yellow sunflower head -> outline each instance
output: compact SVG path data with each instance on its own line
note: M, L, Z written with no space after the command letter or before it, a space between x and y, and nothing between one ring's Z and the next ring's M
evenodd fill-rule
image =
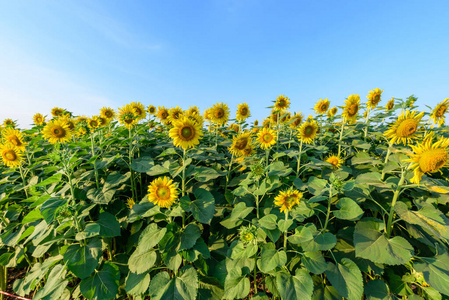
M274 198L274 203L275 205L280 206L280 211L282 212L287 211L285 210L290 211L294 206L299 204L303 196L303 194L297 190L289 190L285 191L280 191L278 195Z
M157 111L156 107L152 105L149 105L147 109L148 113L151 115L155 115Z
M175 107L170 109L169 113L169 117L168 117L171 123L172 123L181 119L184 117L184 111L178 106Z
M321 115L326 113L329 108L330 104L330 102L327 98L325 99L321 99L315 104L314 109L316 113L316 114Z
M434 124L438 124L438 126L440 126L444 124L445 120L445 113L446 113L449 106L449 98L447 98L444 100L435 107L430 116L430 118L433 122Z
M108 122L114 120L115 116L115 112L112 108L108 107L102 107L100 111L100 116L106 119Z
M170 121L169 120L169 110L164 106L160 106L158 107L157 116L162 123L166 125L168 125Z
M291 119L291 113L289 112L284 112L280 117L280 123L285 124L289 123Z
M265 118L262 123L262 127L265 128L270 128L271 126L270 118L268 117L269 118Z
M4 164L9 167L12 168L19 166L20 166L23 160L23 152L18 149L18 148L11 144L0 144L0 147L1 157Z
M438 141L433 143L431 139L429 139L420 144L414 145L410 145L414 153L409 154L410 158L408 161L412 163L409 168L413 169L414 175L410 182L414 183L419 184L421 178L425 173L429 174L439 171L444 167L448 167L449 165L448 155L449 145L449 138L441 138Z
M118 118L119 123L129 129L133 128L138 122L138 120L134 113L134 109L128 104L118 109L120 110L119 111Z
M24 137L22 133L18 130L11 127L7 127L7 128L3 130L2 135L3 141L7 144L9 144L16 147L19 151L25 151L26 143L24 143Z
M410 143L415 139L421 138L421 133L418 128L421 120L424 115L424 111L418 114L416 110L411 112L410 110L402 111L402 112L394 124L390 126L389 130L386 130L384 134L388 140L389 138L392 145L397 142L405 144Z
M309 119L304 123L302 124L298 130L298 138L304 143L309 144L313 143L313 142L317 135L318 130L318 126L314 119Z
M91 129L95 129L100 127L101 125L101 121L100 121L98 116L93 116L87 120L87 126Z
M64 109L58 107L54 107L53 109L52 107L51 113L53 117L59 117L63 115L65 111Z
M6 127L10 127L15 128L16 126L16 122L9 118L5 119L3 122L3 126Z
M335 116L338 111L338 108L336 107L332 107L332 108L328 110L327 114L328 118L331 118Z
M237 157L244 156L249 156L245 153L251 152L249 154L250 156L252 149L251 144L252 143L251 138L251 132L247 131L244 131L233 138L233 141L231 147L229 147L229 151L235 156ZM251 147L251 149L245 150L245 149L249 147Z
M392 110L394 106L394 97L392 97L387 104L386 103L385 109L388 111Z
M76 130L75 132L76 136L80 137L86 135L88 131L87 130L84 126L79 126Z
M272 147L276 142L276 140L277 136L275 131L269 128L263 128L258 132L257 137L257 143L261 145L259 146L263 149L267 149Z
M212 124L213 123L217 125L225 125L228 121L230 112L228 107L227 104L221 103L215 103L211 109L210 107L209 113Z
M72 135L68 125L65 121L58 119L50 121L45 127L44 127L42 132L44 138L48 139L49 142L53 144L58 143L63 143L68 142L71 138Z
M367 96L368 101L367 102L367 106L369 110L375 108L381 100L381 95L383 91L378 88L373 89L375 90L369 91L369 93Z
M256 119L253 124L254 127L257 127L259 123L258 119L257 121Z
M170 138L172 138L174 146L179 147L186 149L192 148L199 144L199 140L203 134L201 126L196 122L192 120L187 117L183 117L182 119L178 120L173 123L173 128L170 129L169 134Z
M169 208L174 204L178 197L179 192L172 180L164 176L165 177L160 177L156 179L151 182L148 188L148 197L149 201L161 207L165 208Z
M231 123L228 128L231 131L235 131L233 132L238 133L240 131L240 127L239 125L235 123Z
M357 114L359 110L360 102L360 96L355 94L353 94L348 97L345 102L344 110L342 114L342 118L347 122L351 124L356 122Z
M136 122L146 118L146 112L145 107L142 103L138 102L132 102L129 104L134 115L137 121Z
M301 124L303 120L303 116L301 112L297 112L299 113L296 113L291 117L290 124L289 124L292 129L294 129L298 128Z
M204 120L202 116L198 113L192 113L188 115L188 118L193 121L194 121L201 127L203 127Z
M338 155L332 154L325 159L325 161L331 164L333 169L338 169L342 166L343 162L344 162L342 158L341 159Z
M33 119L33 123L37 126L43 125L45 122L45 118L42 114L38 113L36 113L35 115L34 113Z
M66 122L70 130L74 130L75 128L75 121L74 123L73 119L66 115L65 115L60 119L64 122Z
M196 106L189 106L189 109L186 110L186 114L189 116L195 114L196 114L200 115L200 111L198 107Z
M290 99L287 97L283 95L279 95L276 100L274 105L276 110L280 110L282 111L287 110L290 106Z
M87 125L88 117L84 116L78 116L76 120L77 124L80 124Z
M237 109L236 118L237 120L242 122L246 120L249 116L250 118L250 112L249 107L247 103L240 103L242 104L238 104Z

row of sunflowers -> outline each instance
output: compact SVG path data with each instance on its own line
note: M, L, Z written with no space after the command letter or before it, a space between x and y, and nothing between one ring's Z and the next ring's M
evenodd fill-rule
M361 103L359 94L350 95L341 107L331 107L329 99L321 99L314 105L315 117L290 112L291 99L281 94L273 103L269 116L260 123L256 120L249 125L250 109L246 103L239 104L233 120L227 104L217 103L201 113L197 106L165 108L133 102L115 110L105 106L96 117L76 116L66 109L52 108L50 119L38 112L34 115L32 129L20 130L12 119L5 119L1 129L2 178L0 184L2 215L0 222L0 294L19 295L26 299L327 299L442 299L448 297L449 267L448 243L449 235L447 171L449 142L444 124L449 98L444 100L429 112L418 112L413 95L405 100L393 98L381 107L382 90L376 88L368 93L366 103Z

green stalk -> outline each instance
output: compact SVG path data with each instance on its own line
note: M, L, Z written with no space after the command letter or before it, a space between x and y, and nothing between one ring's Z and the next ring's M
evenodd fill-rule
M399 181L395 191L394 192L393 200L392 201L386 228L386 237L389 238L391 234L392 228L392 224L394 213L394 208L401 191L403 183L404 183L406 174L408 173L408 167L407 169L403 170L402 168L400 181Z
M185 164L186 158L186 151L187 150L183 149L183 162L182 179L182 196L186 195L185 194L185 181L186 177L185 172L186 168ZM231 160L232 162L232 159Z
M226 180L225 191L227 191L228 184L231 171L233 160L234 154L232 154L231 157L230 164L229 162L228 172L226 176Z
M286 228L284 232L284 251L286 251L287 247L287 242L288 228ZM288 218L288 212L289 212L287 208L284 212L285 214L285 221L287 224Z
M0 287L1 291L6 291L7 287L7 268L2 266L0 266ZM2 300L4 299L3 294L0 294L0 299Z
M257 294L257 267L255 264L254 269L253 275L254 277L254 294ZM257 253L256 251L255 257L255 261L257 261Z
M297 172L296 177L299 177L299 173L300 165L302 150L303 142L301 138L300 144L298 157L297 164Z
M266 166L268 166L269 158L270 148L267 148L266 151Z
M386 165L388 162L389 157L391 153L391 149L389 149L393 146L391 145L393 144L389 143L387 153L384 164L384 169L383 167L381 179L383 181L385 177L386 172L385 169Z
M339 145L338 151L338 155L340 158L341 150L341 146L343 134L344 124L344 122L342 122L342 125L340 130Z
M27 199L28 197L28 193L26 187L26 182L23 172L22 166L20 165L19 164L19 169L20 173L24 188Z
M325 223L323 227L323 233L327 228L328 223L330 216L331 209L332 197L332 183L329 188L329 192L328 205L327 210Z
M99 189L98 171L96 168L95 163L95 159L93 163L94 164L94 168L96 184L97 189ZM92 132L91 134L91 154L93 158L95 154L94 147L94 137Z
M367 135L369 124L369 118L370 110L368 110L367 113L366 120L365 118L366 126L364 130L364 139L366 142Z
M276 146L276 152L279 152L279 138L280 140L279 131L279 120L280 114L278 111L277 116L277 131Z
M132 146L132 130L133 129L129 128L129 168L131 176L130 177L131 181L131 185L132 193L133 200L137 202L137 192L135 188L135 184L134 180L133 171L131 167L132 159L133 155Z

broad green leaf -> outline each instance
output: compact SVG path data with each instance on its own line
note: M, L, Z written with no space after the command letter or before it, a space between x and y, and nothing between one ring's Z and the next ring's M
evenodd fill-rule
M353 200L349 198L345 197L346 198L341 198L336 205L339 210L335 211L333 211L333 213L336 218L341 219L353 221L360 219L363 215L364 212L357 203Z
M359 269L355 263L351 260L346 258L342 258L341 263L334 264L330 262L328 263L328 267L325 273L328 279L332 285L338 292L342 296L349 300L360 300L363 295L363 280L362 275Z
M34 187L37 187L46 186L54 183L61 182L62 177L62 173L57 173L48 178L44 180L39 183L35 184Z
M179 249L179 250L183 250L192 248L196 243L196 241L200 238L201 234L201 229L196 224L192 223L188 224L190 225L187 225L183 232L181 234L181 243Z
M277 218L277 216L272 214L268 214L270 215L267 215L258 220L259 223L262 228L269 230L273 230L277 228L277 222L276 224Z
M416 270L423 273L425 281L432 287L444 295L449 296L449 256L447 252L443 252L442 254L439 254L434 257L420 257L420 262L414 265Z
M396 265L408 263L412 257L413 247L404 238L397 236L390 239L387 239L385 235L379 231L385 226L381 220L375 219L363 219L356 224L353 237L355 249L355 253L357 257L361 257L372 261L376 263L391 265Z
M164 236L167 230L166 228L159 229L156 223L151 223L150 225L145 228L142 232L139 237L138 247L148 249L152 248L159 243L159 242Z
M48 279L45 284L43 288L37 291L37 292L32 299L39 300L48 300L59 299L63 293L69 281L64 279L67 272L64 265L56 265L49 274Z
M198 291L198 275L195 269L191 266L184 266L180 272L180 276L177 276L171 279L170 278L167 272L161 272L156 275L152 280L150 284L149 291L151 299L158 300L162 299L167 300L192 300L196 299Z
M282 219L278 221L278 227L281 232L283 232L287 231L292 224L293 224L293 220L290 219L286 220Z
M224 292L223 288L220 285L217 279L213 278L207 278L203 277L199 282L198 296L197 300L220 300L223 298Z
M392 298L390 294L389 289L386 283L383 281L379 279L374 279L376 280L371 280L366 284L364 288L365 294L367 300L391 300Z
M233 268L228 274L225 281L224 289L225 293L224 292L225 299L240 299L245 297L249 294L250 290L250 282L248 278L242 274L241 268Z
M151 248L139 247L139 245L129 258L128 263L129 270L134 273L138 275L143 273L151 269L156 261L157 255L154 249Z
M39 210L31 210L23 219L21 223L24 224L28 224L28 223L44 218Z
M301 245L304 251L309 252L324 251L332 249L336 244L337 242L335 235L330 232L323 233L325 234L320 233L316 234L312 240L305 242L304 241Z
M98 236L100 233L100 225L95 223L88 223L83 231L76 234L75 239L79 241L82 240L93 237Z
M148 175L153 176L158 176L166 173L170 171L166 168L160 165L154 165L147 173Z
M229 249L230 253L230 257L234 259L239 258L249 258L253 256L257 253L258 249L258 248L257 244L252 243L244 244L242 241L238 240L234 241L233 241Z
M263 246L261 251L260 258L257 262L258 267L262 272L267 273L273 270L277 267L284 267L287 262L287 256L285 251L278 251L273 243L268 243Z
M295 234L288 237L288 239L291 243L296 244L300 244L311 241L317 233L317 229L315 225L309 223L304 226L300 226L295 229Z
M98 239L92 239L86 246L82 246L78 244L74 244L68 247L63 256L64 257L64 261L71 272L81 279L87 278L96 268L98 264L101 254L101 241Z
M218 177L226 175L226 173L224 172L219 173L218 171L212 168L208 167L196 167L195 170L195 174L194 176L196 180L202 182L206 182L210 180L218 178Z
M126 174L122 174L119 172L111 172L107 177L103 188L103 192L104 192L113 188L127 181L130 177L130 172L124 173Z
M128 294L129 294L137 296L140 295L144 294L147 290L149 286L150 282L150 274L148 273L137 274L130 272L129 272L127 278L126 276L125 289Z
M99 220L95 222L100 225L100 235L103 237L111 237L120 236L120 225L115 216L110 213L106 212L104 212L99 215Z
M311 272L315 274L320 274L326 271L327 267L327 264L324 258L324 257L320 251L316 251L318 252L304 252L304 255L303 255L301 260L305 268Z
M381 179L381 173L377 172L372 172L368 173L364 173L357 176L356 181L357 184L368 185L370 185L380 187L389 187L388 185L384 183Z
M310 177L307 184L310 193L311 193L314 195L318 195L322 194L325 189L326 191L327 182L326 180L317 178L318 177Z
M313 291L313 283L312 279L307 270L303 269L298 269L295 275L293 276L288 273L282 272L276 274L276 285L282 299L302 299L306 300L311 298Z
M55 219L57 210L68 202L66 200L58 198L50 198L43 203L40 209L42 215L47 223L48 224L52 223Z
M234 228L241 225L245 217L249 214L254 210L254 207L247 207L245 203L246 202L241 202L236 205L232 211L230 216L221 222L220 223L220 224L229 229Z
M205 224L209 224L212 219L215 212L215 200L212 194L208 191L200 188L194 190L195 200L190 203L190 210L194 218L199 222Z
M97 271L91 276L82 280L81 279L80 287L81 293L87 298L93 300L102 300L115 299L117 294L119 285L120 273L119 268L115 265L109 262L105 262L101 270Z
M131 165L131 169L135 171L140 173L144 173L149 172L154 165L154 162L152 158L148 156L141 156L143 157L139 157L132 160Z

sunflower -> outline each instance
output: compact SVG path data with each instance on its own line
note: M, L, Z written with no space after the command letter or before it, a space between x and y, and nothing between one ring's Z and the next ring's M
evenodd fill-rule
M13 168L21 165L21 164L23 160L23 153L18 148L13 145L9 144L0 144L0 146L1 156L4 164L9 167Z
M126 206L131 210L134 205L135 205L135 201L131 198L128 198L126 202Z
M265 118L262 123L262 127L265 128L270 128L271 126L270 118L268 117L269 118Z
M61 108L55 107L53 109L52 107L51 113L53 117L58 117L62 116L65 110Z
M290 122L291 118L291 114L290 112L286 112L284 113L279 117L281 117L280 119L280 123L285 124Z
M235 131L233 132L238 133L240 131L240 127L239 125L235 123L231 123L228 128L231 131Z
M449 104L449 98L447 98L444 100L435 107L430 116L430 119L433 120L433 123L438 125L439 126L443 125L445 121L445 114L448 108Z
M418 129L421 119L424 115L424 112L417 114L417 110L410 112L410 109L402 112L395 123L391 125L389 129L385 131L384 135L389 139L391 144L394 144L396 142L401 142L404 144L411 143L415 139L419 138L421 135Z
M136 123L137 122L145 118L146 118L146 112L145 107L142 103L138 102L132 102L129 104L136 119Z
M175 123L174 122L179 120L183 118L184 114L183 110L178 106L175 107L170 109L169 113L169 117L168 117L171 123Z
M229 114L229 109L227 105L228 104L221 103L217 103L213 105L209 112L211 121L211 122L218 125L224 125L228 122Z
M87 122L87 126L91 129L95 129L100 127L101 125L101 121L100 121L98 116L92 116L92 118L89 118Z
M249 117L250 117L250 112L249 107L247 103L242 103L237 105L236 119L239 121L243 122L244 121Z
M199 125L201 126L199 127L202 127L204 122L203 117L198 113L191 113L188 117L189 119L194 121Z
M168 208L173 205L178 197L179 192L172 180L164 176L165 177L160 177L156 179L151 182L148 188L148 197L149 201L159 206L164 208Z
M257 127L259 123L258 119L257 121L256 119L253 124L254 127Z
M71 135L72 135L68 124L62 120L57 119L51 121L44 127L42 132L44 138L48 139L49 142L53 144L58 143L58 142L63 143L67 142L71 139Z
M291 119L289 126L293 129L298 128L301 124L303 120L303 116L301 112L297 113L295 113Z
M16 126L16 122L9 118L8 118L4 120L3 125L5 127L10 127L15 128Z
M242 155L246 157L250 156L255 153L255 151L254 146L252 142L251 142L246 146L247 147L243 149L242 154Z
M169 122L168 116L169 118L169 110L163 106L160 106L158 107L157 116L162 123L166 125L168 125L170 121Z
M309 119L304 123L302 124L298 130L299 131L298 136L298 137L302 142L307 144L311 144L316 137L318 130L318 126L314 119Z
M408 155L412 157L408 161L412 163L409 168L413 169L414 175L410 182L414 183L419 184L421 178L425 173L429 174L439 171L441 172L441 168L449 166L448 156L449 146L449 138L439 138L441 139L434 143L433 144L431 139L426 140L426 141L416 145L410 145L414 153Z
M338 169L342 166L343 162L344 162L342 158L341 159L338 155L332 154L325 159L325 161L331 164L333 169Z
M342 118L347 122L350 124L355 123L360 103L360 96L355 94L349 96L345 102L344 110L342 114Z
M118 109L119 113L118 118L119 122L127 128L129 129L133 127L137 124L138 121L134 113L134 111L132 107L128 104Z
M335 116L338 111L338 108L336 107L332 107L332 108L328 110L327 114L328 118L331 118Z
M42 114L38 113L36 113L35 115L34 113L33 119L33 123L37 126L43 125L45 122L45 118Z
M319 98L321 99L315 104L314 108L315 112L319 115L325 114L329 108L330 105L330 101L326 98L327 99L323 99Z
M296 205L299 204L303 196L303 194L297 190L289 190L285 191L280 191L280 193L274 199L274 204L278 206L282 206L280 208L280 212L289 211Z
M18 151L25 151L26 144L23 141L24 136L23 135L19 130L9 127L7 127L4 131L3 129L2 135L3 139L6 144L11 144L11 145L16 147Z
M170 129L169 134L170 138L172 138L174 146L179 147L186 149L193 148L194 146L199 144L199 139L203 136L202 130L200 126L197 122L191 120L187 117L183 117L182 119L178 120L173 123L174 127Z
M74 130L75 126L75 124L73 120L68 116L65 116L61 117L61 120L65 122L66 122L69 127L70 130Z
M368 100L367 102L367 106L369 110L375 108L381 100L381 95L383 91L378 88L373 89L375 90L369 91L369 93L367 96Z
M115 112L112 108L106 107L102 107L100 111L100 116L106 119L108 122L113 120L115 117Z
M244 156L249 156L244 154L248 153L251 154L251 149L252 149L251 145L252 141L251 140L251 132L247 131L246 131L239 134L233 138L233 141L231 147L229 147L229 151L235 156L237 157ZM245 152L245 149L249 147L251 147L251 148Z
M257 141L262 149L267 149L269 148L276 143L276 132L273 130L269 128L264 128L260 130L257 135Z
M87 131L85 127L81 126L75 131L76 136L80 137L86 135L87 133Z
M289 98L284 96L285 95L279 95L276 100L274 105L276 110L280 110L283 111L288 109L290 105L290 100Z
M155 115L157 111L156 107L152 105L149 105L147 109L148 113L151 115Z
M83 116L78 116L76 120L77 124L81 124L79 123L84 124L82 123L87 124L88 118L89 117Z
M386 105L385 107L387 111L392 110L394 106L394 97L392 97Z
M211 114L210 112L211 108L207 108L204 112L204 119L210 122L211 122Z
M200 114L200 111L198 107L196 106L189 106L189 109L186 110L186 114L189 116L193 114Z

